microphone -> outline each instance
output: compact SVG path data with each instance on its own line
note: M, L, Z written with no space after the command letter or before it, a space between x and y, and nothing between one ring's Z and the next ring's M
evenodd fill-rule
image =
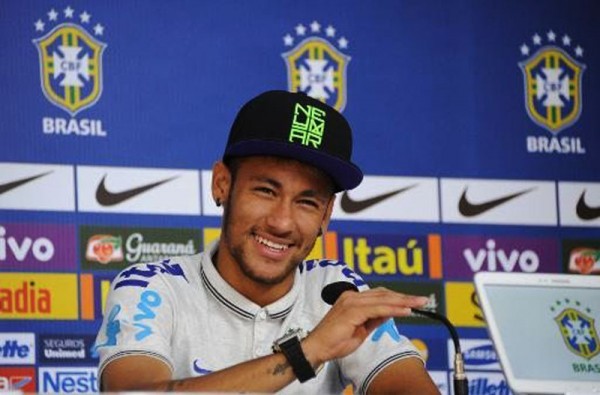
M418 309L412 308L413 314L424 316L428 318L442 322L449 331L455 348L453 386L455 395L468 395L469 391L468 384L468 380L465 373L463 356L460 345L458 333L452 323L444 316L432 310L435 307L425 307L425 309ZM321 297L327 304L332 305L336 302L343 292L349 291L358 292L358 287L352 283L341 281L327 284L323 289L321 293Z
M322 299L329 305L333 305L341 295L344 292L349 291L358 292L358 287L352 283L344 281L339 281L337 282L331 283L325 286L322 291L321 294Z

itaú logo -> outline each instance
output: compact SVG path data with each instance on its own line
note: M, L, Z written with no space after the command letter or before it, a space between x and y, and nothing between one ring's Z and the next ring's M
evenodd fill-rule
M425 252L427 249L427 241L423 238L413 237L402 240L390 240L375 236L371 237L343 237L343 260L347 263L349 267L363 275L403 275L408 276L425 274L426 263ZM389 244L396 241L396 245Z
M30 252L36 260L43 262L49 261L54 255L55 248L51 240L45 237L41 237L34 239L29 237L25 237L20 240L18 238L7 235L6 229L2 226L0 226L0 261L4 261L8 258L14 257L14 259L21 262L28 258Z

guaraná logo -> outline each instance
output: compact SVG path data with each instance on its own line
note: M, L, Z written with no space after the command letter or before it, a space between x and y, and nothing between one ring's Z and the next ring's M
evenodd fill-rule
M39 52L41 83L42 90L47 99L53 104L66 111L73 117L82 110L94 105L99 99L102 93L102 54L107 45L96 38L104 34L104 26L99 23L94 24L91 20L92 16L86 11L78 14L68 5L61 13L52 8L47 14L47 22L40 18L34 24L36 32L44 35L33 40Z
M595 274L600 273L600 249L584 247L579 247L572 250L570 254L568 269L570 273L591 274Z
M584 309L579 301L571 301L570 299L558 300L550 309L554 313L560 311L554 319L558 326L563 339L568 349L575 354L585 359L589 360L596 356L600 351L600 341L595 326L595 320L589 315L592 311L588 308ZM585 310L585 313L581 310Z
M288 78L288 89L293 92L301 91L312 97L327 103L341 112L346 106L346 68L351 58L340 50L347 50L349 42L344 36L336 37L337 33L336 29L331 25L324 27L315 20L308 27L299 23L294 29L296 35L286 34L283 38L285 47L292 47L289 51L283 53L282 56L286 62Z
M561 38L551 30L546 35L546 44L543 37L536 33L532 38L532 44L523 43L520 47L521 54L529 57L524 61L519 63L524 78L525 104L527 112L532 121L555 135L564 129L572 125L579 119L582 108L582 76L585 66L574 58L583 58L584 49L580 46L573 44L571 37L565 34ZM574 57L568 54L569 49L573 51Z
M105 234L98 234L100 235L95 235L89 238L86 249L86 259L90 261L96 261L102 264L107 264L110 262L119 262L123 261L123 250L122 246L123 244L121 236L116 236Z

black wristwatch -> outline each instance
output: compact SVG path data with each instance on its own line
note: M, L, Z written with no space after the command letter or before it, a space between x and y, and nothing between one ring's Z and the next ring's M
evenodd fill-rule
M307 332L302 329L292 329L290 328L283 336L275 341L272 347L274 352L282 352L291 366L298 380L302 383L316 376L315 371L305 356L301 347L300 341L307 336Z

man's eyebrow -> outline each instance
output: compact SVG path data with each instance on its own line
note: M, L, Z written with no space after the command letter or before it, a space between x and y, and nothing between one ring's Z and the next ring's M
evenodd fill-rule
M319 193L316 189L308 189L303 191L299 195L303 197L315 198L324 202L328 202L329 196L323 193ZM272 186L277 189L282 189L282 183L274 179L268 177L258 176L252 176L251 179L255 181L268 183Z
M262 176L253 176L252 175L251 180L259 182L263 182L267 183L276 188L280 188L282 187L282 183L274 179L268 177Z
M324 193L321 193L313 189L310 189L300 192L300 196L307 198L313 198L318 200L322 203L325 204L329 201L330 197L331 196Z

